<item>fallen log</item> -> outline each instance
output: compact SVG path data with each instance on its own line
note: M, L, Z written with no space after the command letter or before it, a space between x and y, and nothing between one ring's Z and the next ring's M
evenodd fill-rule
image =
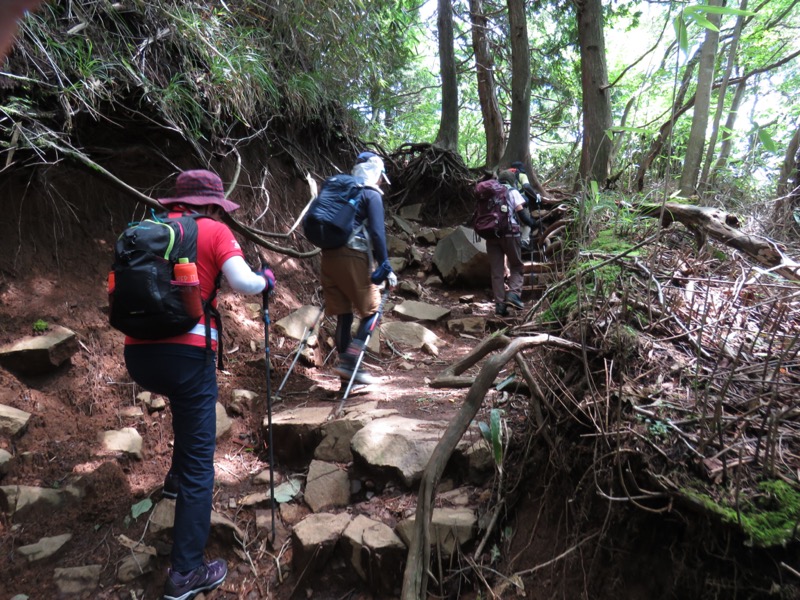
M740 224L736 216L719 208L673 203L666 203L662 205L638 205L635 210L644 217L659 218L662 227L666 228L676 221L681 223L694 233L699 251L704 246L708 236L742 252L771 271L791 280L800 280L800 263L788 258L779 244L763 237L747 234L739 230Z

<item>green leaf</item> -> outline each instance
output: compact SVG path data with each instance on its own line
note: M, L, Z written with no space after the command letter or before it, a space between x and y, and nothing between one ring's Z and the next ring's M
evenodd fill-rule
M673 26L675 30L677 43L684 55L688 54L688 34L685 21L682 14L680 14L673 20Z
M700 26L713 31L719 31L718 27L702 15L700 14L693 14L692 19Z
M146 498L141 501L135 504L131 508L131 516L136 519L143 514L147 512L152 508L153 504L152 500L150 498Z
M489 444L491 441L491 435L489 427L487 423L481 421L477 423L483 437Z
M507 377L495 386L496 391L502 391L515 381L516 377L512 374Z
M758 133L759 139L764 146L767 151L772 152L776 152L777 148L776 144L770 135L765 129L761 128Z
M301 491L301 481L298 479L291 479L281 484L276 488L275 488L273 497L276 503L285 503L291 501Z
M501 420L501 411L497 409L492 409L490 413L490 421L491 439L493 454L495 461L498 466L502 466L503 452L502 443Z
M755 15L756 13L752 11L716 6L703 5L699 6L695 6L686 8L685 11L695 13L708 13L724 15L749 16Z

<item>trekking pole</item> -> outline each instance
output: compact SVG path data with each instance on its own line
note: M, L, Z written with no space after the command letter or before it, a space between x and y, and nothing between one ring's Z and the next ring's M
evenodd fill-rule
M280 394L303 350L306 344L308 339L318 326L324 314L324 309L320 308L317 316L311 328L306 330L300 344L297 349L295 356L275 395L276 399L280 397Z
M265 329L265 357L267 408L268 432L268 452L270 483L271 533L270 543L273 543L275 539L275 511L274 488L274 459L272 429L272 410L270 364L269 329L270 324L269 309L269 296L272 290L268 291L266 287L262 293L263 318ZM263 269L269 269L269 265L264 262Z
M390 289L387 284L385 290L382 294L378 309L369 326L363 347L358 356L351 376L342 399L333 416L339 416L343 409L354 382L356 376L361 364L374 331L382 315L385 303L388 297Z

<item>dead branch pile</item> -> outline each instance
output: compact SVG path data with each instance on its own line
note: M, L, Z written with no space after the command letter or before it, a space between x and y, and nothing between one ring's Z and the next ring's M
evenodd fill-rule
M549 289L528 315L527 321L504 336L487 339L467 357L443 371L433 385L444 387L470 387L460 423L474 418L503 363L516 370L530 397L531 428L520 440L540 439L556 463L569 464L552 439L569 435L595 459L585 479L594 482L595 492L614 506L630 505L648 512L667 512L679 503L739 529L752 545L773 548L798 538L796 506L783 513L781 524L768 532L753 525L752 515L762 512L765 497L778 506L787 502L776 489L762 484L782 483L798 497L800 490L800 284L780 277L735 252L717 249L696 253L685 229L658 232L619 254L580 253L568 277ZM418 520L422 519L440 474L436 461L430 460L418 498ZM412 598L425 578L414 580L407 570L403 598ZM424 571L425 556L415 556L410 547L409 562Z

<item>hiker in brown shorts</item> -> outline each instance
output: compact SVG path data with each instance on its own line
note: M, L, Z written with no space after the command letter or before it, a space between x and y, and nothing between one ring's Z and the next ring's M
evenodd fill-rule
M351 173L362 180L365 184L356 214L354 233L343 247L323 250L321 258L321 281L327 316L336 316L337 323L334 338L339 357L335 370L344 381L353 378L354 383L363 384L377 383L378 379L360 367L354 377L353 373L360 355L364 350L367 337L372 328L373 320L379 318L380 284L385 282L391 288L397 285L397 278L389 263L386 241L382 192L379 186L382 179L387 181L382 158L371 152L361 152ZM354 313L358 314L360 322L355 335L350 334L354 319ZM378 266L373 270L372 259Z

